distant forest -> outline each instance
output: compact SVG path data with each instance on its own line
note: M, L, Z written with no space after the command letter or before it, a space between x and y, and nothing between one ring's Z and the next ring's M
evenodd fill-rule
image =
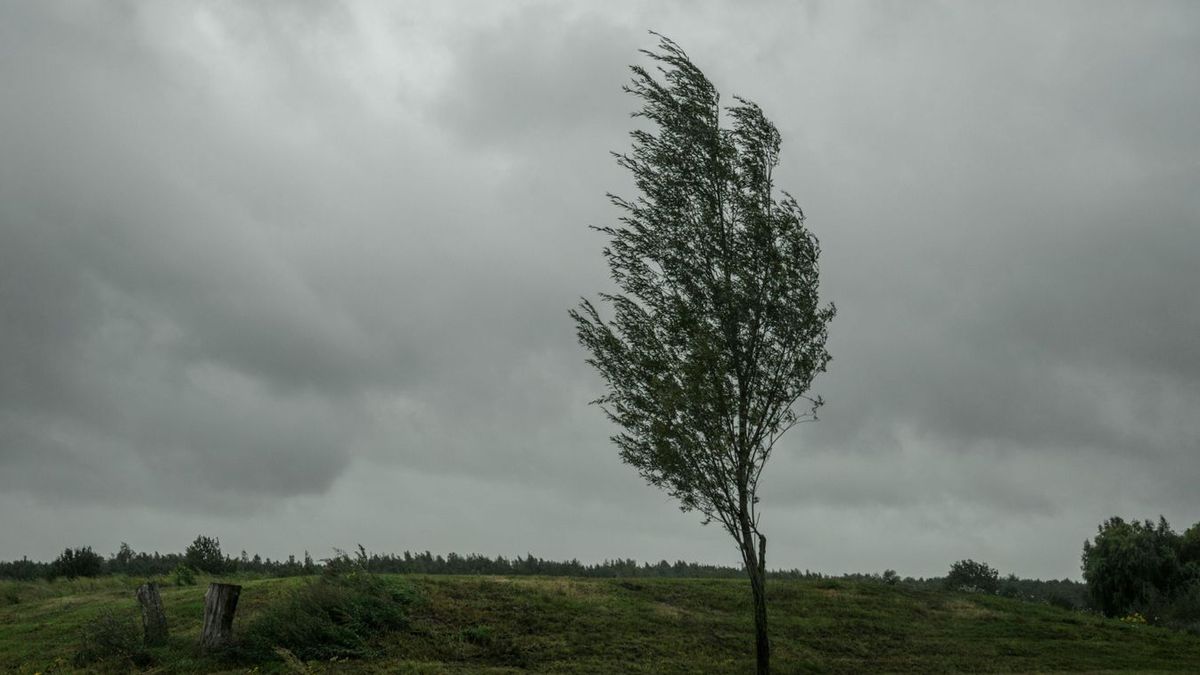
M223 554L218 539L201 535L182 553L137 552L123 542L116 553L105 558L88 547L66 549L55 561L45 562L28 560L0 561L0 578L26 580L124 575L132 577L166 577L168 583L187 580L191 571L217 576L234 575L286 577L318 574L330 569L352 565L373 573L487 575L513 576L534 575L601 578L746 578L742 568L682 561L641 562L623 557L597 563L547 560L529 554L512 558L452 553L435 555L429 551L394 554L369 553L361 545L353 554L336 549L330 558L314 559L307 551L299 558L274 559L243 551L237 556ZM995 594L1049 603L1077 609L1090 609L1086 584L1066 579L1046 581L1009 577L996 579ZM768 570L769 578L786 579L869 581L912 588L945 588L948 577L915 578L902 577L892 570L876 573L825 574L806 570Z

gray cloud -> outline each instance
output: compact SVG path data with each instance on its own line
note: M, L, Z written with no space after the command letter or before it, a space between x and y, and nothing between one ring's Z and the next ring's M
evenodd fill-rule
M1079 543L1108 514L1194 519L1200 464L1200 355L1194 259L1200 248L1200 135L1190 113L1200 98L1196 8L1189 4L895 5L765 3L629 6L440 4L435 6L149 3L7 6L0 13L0 477L0 557L44 556L83 537L102 549L130 536L122 522L149 533L136 547L181 548L177 527L226 533L227 545L272 553L366 542L376 547L734 561L719 531L700 528L618 462L600 412L587 406L601 385L585 365L564 310L608 284L599 251L603 241L584 226L613 220L603 192L628 193L630 183L606 153L626 146L633 100L618 91L652 27L676 38L724 92L758 100L785 135L780 183L798 196L823 244L824 291L841 309L831 333L832 370L816 384L830 405L780 445L763 489L778 565L938 574L955 557L979 557L1021 574L1075 575Z

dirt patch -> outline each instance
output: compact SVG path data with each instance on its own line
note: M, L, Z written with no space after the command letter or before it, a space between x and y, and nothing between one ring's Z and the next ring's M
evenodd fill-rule
M684 617L688 612L676 606L662 602L656 602L652 604L655 614L667 618L674 620L678 620Z
M578 580L566 578L538 578L536 579L514 579L510 581L515 585L550 594L566 597L581 599L590 599L602 594L601 590L595 582Z
M973 602L962 599L956 599L946 602L942 607L956 618L973 619L979 619L997 616L997 612L981 606Z

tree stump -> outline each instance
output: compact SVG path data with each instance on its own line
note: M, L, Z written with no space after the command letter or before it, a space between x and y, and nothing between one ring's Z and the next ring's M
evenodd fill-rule
M202 651L220 650L230 645L232 641L232 625L241 589L241 585L210 583L205 595L205 603L200 644Z
M165 613L157 585L153 583L144 583L136 589L136 597L141 607L144 636L144 644L148 646L164 645L168 636L168 628Z

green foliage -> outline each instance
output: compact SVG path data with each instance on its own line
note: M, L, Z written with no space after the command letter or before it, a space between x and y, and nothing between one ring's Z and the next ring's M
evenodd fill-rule
M1114 516L1100 525L1094 541L1085 541L1082 558L1083 573L1090 594L1097 607L1108 616L1121 616L1140 611L1153 620L1161 607L1182 582L1184 569L1180 559L1182 540L1162 517L1157 524L1150 521L1126 521Z
M968 559L953 563L944 583L947 588L954 590L962 590L992 594L996 593L1000 589L999 572L985 563Z
M142 645L140 631L132 614L120 614L110 609L104 609L93 620L83 626L79 634L79 645L73 657L73 663L77 666L93 669L102 664L108 668L126 670L131 666L144 667L150 664L151 658Z
M90 546L80 548L66 548L51 565L48 572L48 578L53 579L61 577L72 579L79 577L97 577L103 572L103 558L92 550Z
M1200 636L1200 580L1193 580L1177 591L1171 601L1164 609L1163 622L1170 626L1186 630Z
M335 555L330 558L322 560L323 564L322 575L336 577L342 575L364 574L370 572L371 562L371 557L362 545L358 544L353 556L340 548L334 548Z
M1149 521L1128 521L1114 516L1102 524L1094 541L1085 541L1082 560L1084 576L1089 593L1098 608L1109 616L1140 615L1148 622L1200 634L1200 524L1194 525L1181 535L1174 532L1163 517L1156 523Z
M267 606L247 627L242 637L244 654L251 660L269 658L281 648L302 661L338 658L364 658L376 655L378 639L389 631L399 630L407 624L409 608L415 597L409 586L393 579L385 579L365 573L354 573L346 575L325 575L296 587Z
M618 164L632 172L640 196L630 201L610 194L610 201L622 211L621 225L594 228L610 238L604 254L619 293L599 295L613 310L608 321L589 300L571 312L579 339L608 387L597 402L622 431L613 437L622 457L649 482L676 497L684 510L699 510L708 521L718 520L744 548L757 523L756 490L761 472L777 439L796 422L812 416L822 401L805 396L815 375L827 368L826 327L835 310L818 302L818 241L804 226L804 214L790 194L777 195L771 172L779 164L780 134L756 104L739 98L723 110L717 90L676 44L662 37L659 52L643 52L661 65L664 83L637 65L628 92L643 100L638 115L657 126L657 131L635 130L630 154L616 154ZM722 110L733 120L730 128L721 127ZM802 415L793 408L801 399L807 403Z
M196 570L187 564L181 561L171 572L172 583L176 586L191 586L196 584Z
M187 548L184 555L186 563L196 569L209 574L218 575L227 571L227 561L221 550L218 538L199 535Z
M608 390L596 401L620 430L613 438L622 458L648 482L675 497L684 511L699 510L706 522L718 521L737 543L753 594L759 674L769 672L765 588L766 537L760 532L757 489L763 469L777 441L797 422L814 418L823 401L806 395L814 378L831 361L825 346L834 306L819 304L818 239L805 228L803 211L789 194L777 190L772 175L780 160L780 134L755 103L734 96L734 105L722 107L716 88L678 45L660 35L659 52L642 51L657 64L662 82L640 65L631 67L633 79L624 90L641 100L640 116L653 128L633 130L631 152L615 155L619 165L632 173L639 196L631 200L609 194L610 202L621 211L620 225L594 228L609 238L603 252L618 292L599 294L612 313L607 321L587 298L571 313L580 340ZM723 112L731 122L722 127Z

